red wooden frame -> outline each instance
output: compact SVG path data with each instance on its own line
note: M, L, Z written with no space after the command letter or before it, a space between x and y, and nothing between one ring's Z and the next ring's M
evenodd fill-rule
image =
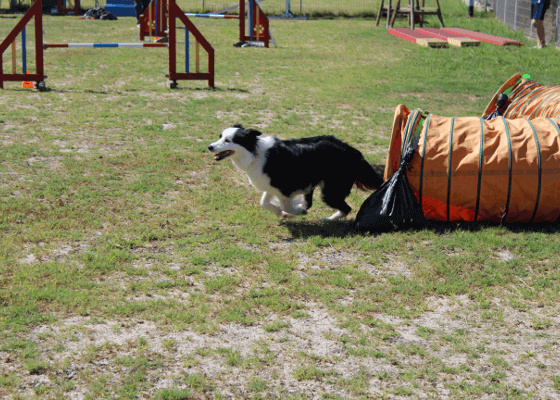
M140 28L139 38L142 42L145 37L167 37L167 15L168 11L167 6L167 0L158 0L157 25L156 22L156 9L155 0L152 0L144 12L139 18Z
M264 47L269 47L269 41L271 40L269 26L269 21L267 17L260 7L256 0L249 0L249 4L253 3L252 18L253 35L251 36L250 31L248 36L246 33L245 14L246 13L245 0L240 0L239 23L239 42L256 41L261 41L264 43ZM259 31L257 31L257 27L261 27ZM256 23L258 19L259 24Z
M33 4L0 45L0 88L4 88L3 82L8 81L35 81L37 88L41 91L45 90L44 80L46 77L44 74L44 50L48 47L64 47L43 45L42 0L34 0ZM175 0L169 0L169 9L167 14L169 17L169 42L167 46L169 54L169 73L167 76L170 81L170 88L176 87L176 80L208 80L208 86L214 87L215 61L214 49L184 13L176 4ZM35 31L36 73L28 74L7 74L3 72L3 54L22 31L24 27L28 24L31 18L35 18ZM177 17L181 21L198 42L208 54L208 72L182 73L177 73L177 56L176 47L177 43L176 34L176 21ZM160 0L161 4L166 2L164 0ZM159 43L157 47L162 46Z
M33 4L0 45L0 88L4 88L3 81L36 81L38 88L40 82L44 82L45 77L44 73L43 52L43 45L42 40L43 36L42 15L42 0L34 0ZM36 73L32 74L3 74L3 54L22 31L33 17L35 18L35 40L36 62Z
M68 3L72 1L74 2L74 7L72 8L64 7L63 4L63 0L58 0L57 5L57 13L67 13L72 12L77 16L79 15L80 1L81 0L66 0L67 4Z
M208 80L208 86L214 87L214 64L215 60L214 49L184 13L176 4L175 0L169 0L169 78L171 81L182 80ZM178 18L195 38L198 43L208 52L208 72L204 73L197 72L193 73L177 73L176 68L176 18Z

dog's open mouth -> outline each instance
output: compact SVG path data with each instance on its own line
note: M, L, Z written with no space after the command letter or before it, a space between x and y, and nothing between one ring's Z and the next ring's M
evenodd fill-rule
M214 154L214 159L218 161L223 159L235 153L234 152L233 150L227 150L225 151L224 151Z

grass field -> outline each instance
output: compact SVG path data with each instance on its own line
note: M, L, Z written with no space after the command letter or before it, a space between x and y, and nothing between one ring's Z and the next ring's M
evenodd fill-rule
M216 49L216 89L209 89L204 81L180 82L177 90L166 89L167 57L164 49L50 49L45 52L46 92L20 88L20 83L5 83L0 99L0 399L394 399L435 398L464 399L560 399L560 282L558 226L513 227L490 225L471 227L432 224L422 230L361 236L348 234L348 228L367 194L355 190L348 199L354 210L347 222L319 223L332 212L318 201L309 214L284 223L258 206L259 195L229 161L216 163L206 148L224 128L239 123L285 139L331 133L360 149L371 163L384 164L395 106L402 104L446 116L479 116L498 87L513 74L529 72L540 84L560 84L557 49L534 50L535 43L501 25L489 14L466 19L466 7L458 0L449 0L444 7L445 24L525 40L523 48L483 44L477 48L426 49L393 37L369 18L270 22L278 48L234 48L238 27L234 20L195 20L195 24ZM133 17L110 21L81 21L71 17L44 17L45 42L135 42L136 30ZM0 37L5 37L19 19L0 18ZM11 69L11 58L4 57L4 72ZM30 54L28 70L34 71L34 59Z

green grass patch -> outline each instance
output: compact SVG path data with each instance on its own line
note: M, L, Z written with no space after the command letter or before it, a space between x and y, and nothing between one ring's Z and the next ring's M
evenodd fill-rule
M348 199L354 211L345 222L323 223L318 220L333 212L320 201L318 192L309 214L284 222L259 207L259 194L229 161L215 162L207 149L223 129L237 122L283 139L333 134L359 149L370 163L385 164L395 107L400 104L447 116L479 116L497 89L513 74L528 72L539 84L559 84L557 52L552 46L537 53L521 31L513 31L496 21L492 13L479 13L467 20L464 2L455 0L442 4L446 24L524 41L524 47L501 47L486 43L470 48L427 49L389 35L383 25L376 28L371 14L379 5L360 2L359 18L346 19L327 2L317 9L297 11L315 18L305 21L270 20L278 49L233 48L238 33L236 21L196 19L195 24L216 49L216 89L208 89L203 81L181 81L177 90L166 89L167 57L164 49L50 49L45 52L46 93L21 88L18 82L3 82L0 117L0 351L8 369L0 371L0 396L68 397L76 389L87 399L151 397L162 399L242 397L304 399L307 393L284 390L279 381L320 382L323 398L414 397L439 398L443 386L453 398L546 398L537 389L517 389L510 383L521 358L546 376L549 390L560 390L553 364L558 333L557 306L560 300L559 234L557 225L521 226L429 224L425 229L363 236L349 233L353 217L369 194L354 189ZM133 42L137 33L133 18L86 22L73 16L44 16L45 42ZM257 341L244 352L223 330L248 330ZM100 324L114 335L131 335L120 345L96 341ZM537 348L519 358L512 354L515 340L533 342ZM337 352L327 355L301 346L323 340ZM5 37L21 16L0 18L0 37ZM222 376L205 376L200 365L218 365ZM34 43L29 43L29 70L35 70ZM36 376L48 376L49 384L30 386ZM283 371L278 365L293 358L300 363ZM11 54L4 53L2 68L11 71ZM355 366L353 375L342 373L341 362ZM189 372L169 376L176 366ZM221 0L207 7L232 5ZM281 13L284 3L269 5ZM429 17L428 26L438 26L437 19ZM395 26L406 26L406 20L399 18ZM157 331L153 337L139 326ZM435 313L445 322L433 323ZM71 369L83 364L93 369ZM164 379L170 387L156 386ZM231 370L243 377L232 379ZM234 380L239 387L225 386Z

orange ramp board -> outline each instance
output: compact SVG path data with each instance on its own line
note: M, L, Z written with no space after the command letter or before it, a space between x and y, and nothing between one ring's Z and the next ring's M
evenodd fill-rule
M480 41L475 39L469 38L455 33L447 32L434 28L427 28L416 28L415 31L435 38L447 41L451 45L460 47L473 46L480 46Z
M523 43L517 40L500 37L496 36L473 31L461 28L442 28L441 30L445 32L452 33L478 40L503 46L510 45L523 46Z
M408 41L422 46L429 47L434 47L439 48L444 47L448 47L447 41L435 38L425 34L412 30L408 28L389 28L388 32L393 35L401 38Z

